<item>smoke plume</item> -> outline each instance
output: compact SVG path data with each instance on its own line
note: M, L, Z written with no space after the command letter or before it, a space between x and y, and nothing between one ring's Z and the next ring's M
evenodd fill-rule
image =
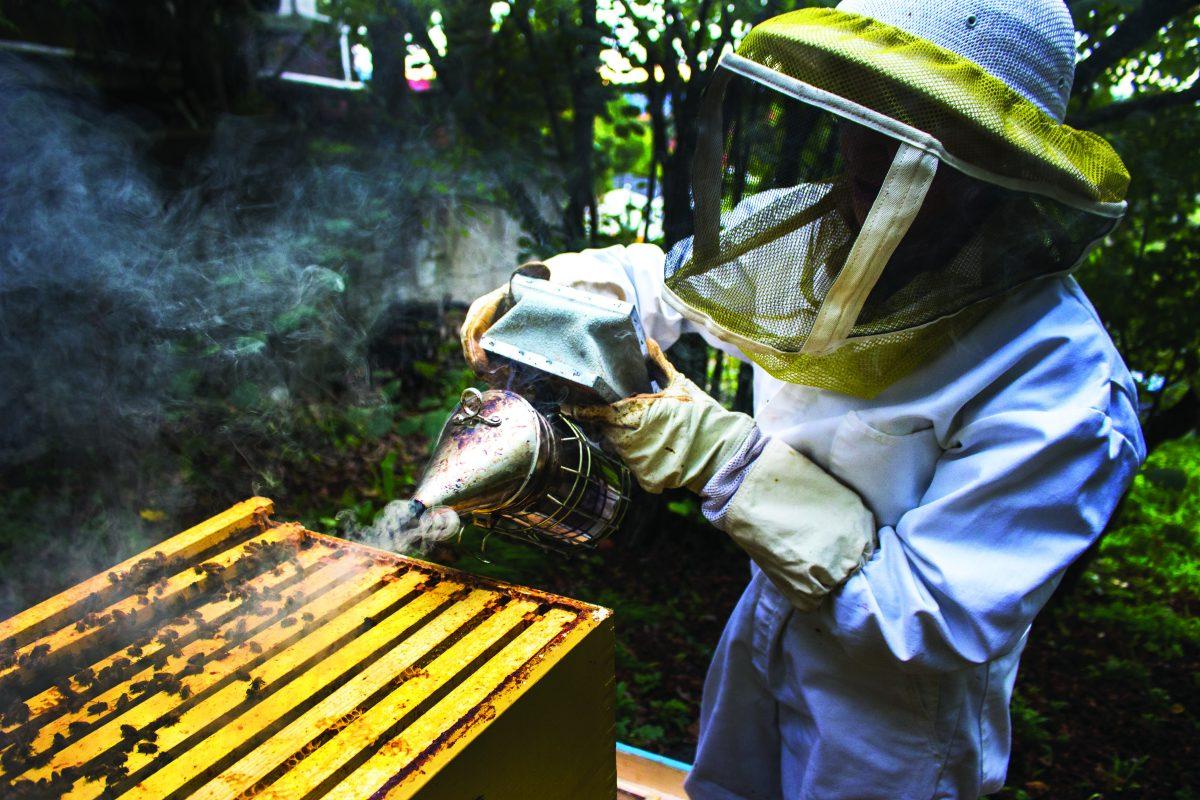
M397 500L386 505L369 525L358 525L350 512L343 512L338 521L343 534L347 538L379 548L406 555L423 555L437 543L449 539L461 530L461 522L457 513L449 507L439 506L426 510L420 504L410 500Z
M438 169L439 157L420 144L373 143L357 155L338 157L346 145L327 143L297 127L232 117L219 122L209 145L170 167L160 151L172 143L159 122L116 110L68 72L0 56L0 548L0 616L119 560L155 540L250 494L282 490L287 464L299 462L309 451L298 429L329 437L340 436L320 409L382 408L366 362L367 331L386 305L407 295L413 265L435 248L423 227L434 198L453 198L461 182L478 180L458 164Z

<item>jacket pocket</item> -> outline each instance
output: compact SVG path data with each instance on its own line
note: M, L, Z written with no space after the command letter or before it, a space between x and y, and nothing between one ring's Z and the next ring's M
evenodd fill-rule
M942 712L942 676L936 673L928 674L904 673L903 678L917 716L925 724L925 731L929 738L931 751L940 756L936 745L939 741L938 723Z
M835 432L830 451L830 472L856 491L874 514L878 525L894 526L905 513L918 505L930 483L938 460L943 452L931 427L899 435L881 431L867 424L857 412L850 411L843 418Z

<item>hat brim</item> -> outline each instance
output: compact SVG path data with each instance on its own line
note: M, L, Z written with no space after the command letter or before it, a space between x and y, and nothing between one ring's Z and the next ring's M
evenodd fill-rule
M848 101L882 117L924 133L938 144L949 162L985 179L990 175L997 183L1022 186L1105 216L1121 216L1130 175L1117 154L1102 137L1063 125L969 59L893 26L859 15L827 8L807 8L774 17L752 28L738 48L737 55L791 80Z

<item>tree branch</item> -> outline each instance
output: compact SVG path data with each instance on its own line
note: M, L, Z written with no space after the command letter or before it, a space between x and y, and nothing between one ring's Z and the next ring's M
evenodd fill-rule
M712 55L702 76L706 80L715 68L719 60L722 51L726 44L732 44L733 40L732 25L728 10L732 5L726 5L721 7L717 25L721 28L721 35L713 44Z
M688 34L687 26L684 22L682 12L676 4L668 0L665 4L667 30L674 30L674 34L678 39L684 52L685 60L694 73L698 65L697 45ZM668 42L670 37L664 37Z
M1073 115L1069 121L1073 127L1085 128L1117 122L1135 113L1150 113L1163 111L1175 107L1200 102L1200 79L1186 90L1166 91L1143 95L1137 95L1132 99L1110 104L1091 111Z
M513 20L521 36L526 43L531 66L537 74L542 96L544 109L559 162L565 165L568 163L568 154L565 141L554 106L553 91L547 76L549 71L540 56L541 46L536 40L536 36L528 17L529 6L525 3L514 3L509 18Z
M648 70L652 69L653 55L652 44L649 37L650 29L628 4L625 4L626 16L637 30L638 36L636 41L642 44L647 56L645 59L640 59L635 56L628 46L617 45L618 51L634 65L643 67Z
M693 51L697 59L697 63L692 65L694 70L698 65L698 56L703 44L708 37L709 16L711 8L711 4L712 0L702 0L696 19L700 21L700 27L696 34L693 44Z
M1196 7L1195 0L1143 0L1140 6L1129 13L1113 33L1106 38L1096 40L1090 55L1078 64L1075 74L1075 81L1082 95L1090 95L1092 85L1104 71L1117 63L1173 19Z

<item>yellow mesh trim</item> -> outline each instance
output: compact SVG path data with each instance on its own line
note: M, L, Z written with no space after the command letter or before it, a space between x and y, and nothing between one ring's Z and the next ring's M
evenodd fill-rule
M870 18L831 9L807 8L774 17L754 27L737 50L737 54L786 75L842 97L935 137L954 157L993 173L1020 181L1043 182L1088 201L1110 203L1124 200L1130 177L1119 157L1100 136L1062 125L973 62L928 41Z
M865 399L872 399L886 388L937 357L1000 303L1000 297L971 305L958 313L922 327L864 339L851 339L836 351L824 356L789 355L759 352L744 353L778 380L811 386Z

